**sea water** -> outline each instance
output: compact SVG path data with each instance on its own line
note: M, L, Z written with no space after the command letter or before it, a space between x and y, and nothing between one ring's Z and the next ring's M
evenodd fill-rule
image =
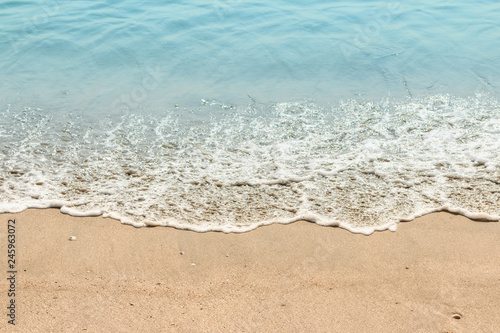
M18 212L30 208L56 207L73 216L108 216L136 226L162 225L199 231L243 232L265 224L306 220L365 233L394 228L399 223L433 211L447 210L482 220L500 220L500 3L494 1L299 1L192 0L176 2L26 0L2 2L0 12L0 212Z

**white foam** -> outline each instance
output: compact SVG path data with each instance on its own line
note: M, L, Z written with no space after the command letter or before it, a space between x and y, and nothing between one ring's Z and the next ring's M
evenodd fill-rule
M81 211L64 206L59 209L62 213L77 217L91 217L100 216L103 214L102 210L99 210Z
M87 128L85 120L55 119L49 122L37 116L40 110L23 110L35 123L20 123L18 115L12 114L9 119L14 133L22 127L28 138L21 143L13 137L4 138L7 143L0 152L0 212L19 212L29 208L60 208L61 212L75 216L104 216L138 227L165 226L198 231L245 232L262 225L303 220L327 226L337 226L353 232L367 234L383 230L396 230L397 224L432 212L447 211L477 220L498 221L500 210L500 143L495 132L482 130L500 119L499 102L486 96L465 99L439 95L405 101L384 101L378 104L344 100L339 107L325 108L310 102L282 103L265 106L261 109L245 108L221 108L215 117L197 123L184 120L182 115L166 112L162 118L137 114L124 115L117 121L104 122L92 129ZM41 123L45 126L43 132L36 126Z

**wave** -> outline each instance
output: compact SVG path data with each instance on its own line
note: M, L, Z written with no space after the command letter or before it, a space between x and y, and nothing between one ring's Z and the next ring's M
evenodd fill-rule
M433 95L398 100L388 98L377 101L345 100L331 106L319 105L311 101L259 104L254 102L240 107L203 99L198 109L186 110L173 109L154 114L127 113L115 118L92 119L71 115L51 115L49 110L8 105L0 117L1 156L0 185L0 212L17 212L30 208L56 207L73 216L105 216L136 226L168 226L196 231L246 232L262 225L303 220L369 234L377 230L395 230L398 223L435 211L447 211L464 215L472 219L498 221L500 212L500 144L497 138L500 131L500 103L489 95L480 95L464 98L447 95Z

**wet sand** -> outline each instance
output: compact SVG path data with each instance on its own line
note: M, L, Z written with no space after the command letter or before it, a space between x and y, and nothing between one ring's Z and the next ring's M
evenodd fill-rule
M500 223L475 222L450 213L436 213L399 225L396 232L385 231L366 236L304 222L263 227L244 234L197 233L169 228L134 228L110 219L67 216L55 209L39 210L31 209L20 214L1 214L0 249L4 278L0 279L0 299L3 313L0 325L1 332L455 332L500 332ZM7 219L16 220L16 327L7 324L8 289L7 246Z

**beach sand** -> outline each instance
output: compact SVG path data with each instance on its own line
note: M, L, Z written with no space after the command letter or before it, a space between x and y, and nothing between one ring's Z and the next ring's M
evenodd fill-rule
M500 223L473 222L463 217L446 213L431 214L408 223L401 223L396 232L379 232L369 236L351 233L345 230L301 222L288 225L271 225L243 234L197 233L169 228L134 228L110 219L70 217L52 209L0 215L2 279L0 285L2 311L0 331L7 332L500 332ZM7 324L8 286L6 236L8 219L16 220L16 327ZM452 318L459 313L460 319Z

